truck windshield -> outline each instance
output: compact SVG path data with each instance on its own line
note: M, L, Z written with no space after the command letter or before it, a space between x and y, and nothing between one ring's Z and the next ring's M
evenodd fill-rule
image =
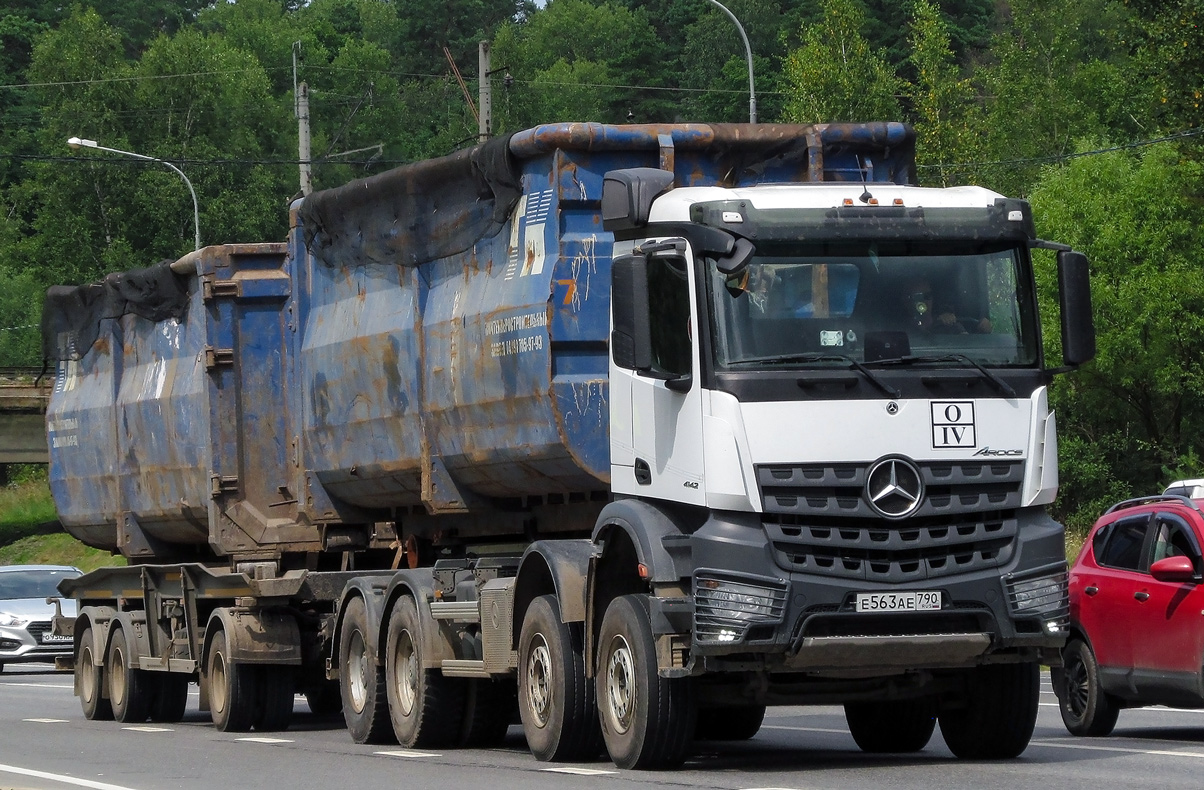
M948 362L960 355L984 366L1030 366L1036 364L1038 340L1034 300L1024 266L1028 256L1013 248L963 251L935 248L927 251L915 242L891 251L874 244L857 250L759 245L758 254L740 274L730 277L709 266L709 294L716 363L721 370L766 366L830 364L842 358L868 364L892 360Z

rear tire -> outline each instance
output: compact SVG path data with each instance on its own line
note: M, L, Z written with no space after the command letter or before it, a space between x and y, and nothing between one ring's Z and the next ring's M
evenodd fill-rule
M750 705L700 709L695 730L695 739L710 741L735 741L748 740L754 737L762 726L766 710L765 705Z
M206 676L209 693L210 712L216 729L222 732L248 732L257 716L255 688L257 679L252 665L231 663L226 633L219 630L211 642L206 664Z
M465 686L465 709L461 734L459 742L461 746L483 748L497 746L503 742L516 711L517 689L515 682L510 680L470 679Z
M343 705L340 684L336 681L322 681L315 685L308 686L304 691L305 698L312 714L317 717L331 717L343 712ZM383 684L380 695L384 697ZM386 721L387 719L387 704L386 706Z
M414 599L404 596L397 601L388 623L386 662L386 683L389 713L395 735L399 744L409 748L426 748L452 746L459 740L464 708L463 684L423 665L421 650L422 643L420 619Z
M1022 753L1031 739L1037 715L1039 694L1039 667L1034 663L984 665L967 671L965 707L941 712L938 718L942 736L954 755L963 759L1011 759Z
M93 633L90 627L84 630L80 638L79 649L75 663L75 684L78 689L82 708L86 719L91 720L113 720L113 713L110 701L105 695L105 677L103 668L96 663L94 649Z
M661 678L658 673L655 645L650 622L648 597L644 595L626 595L614 599L607 608L600 630L595 685L604 740L611 759L618 767L626 769L676 768L683 762L691 749L697 716L694 694L689 678Z
M136 659L129 645L123 629L118 627L114 629L110 642L106 664L109 687L109 698L115 720L125 723L138 723L145 722L149 715L153 682L146 671L135 668Z
M1116 725L1120 708L1116 701L1101 688L1099 680L1099 667L1091 649L1082 639L1072 639L1063 651L1063 668L1058 674L1057 694L1061 716L1068 731L1073 735L1091 737L1105 736L1111 733Z
M375 660L369 646L373 641L367 626L367 614L363 599L356 597L349 602L339 636L340 681L338 687L345 724L354 742L364 744L376 744L394 742L394 737L390 719L385 670Z
M256 672L260 697L256 706L256 714L253 726L259 732L282 731L288 728L291 718L295 700L295 679L293 667L286 665L263 665L253 668Z
M845 716L851 734L862 751L869 753L910 753L920 751L929 743L936 726L936 710L934 702L930 697L910 700L851 703L845 705Z
M185 675L173 673L153 673L154 689L149 711L150 721L158 723L177 723L183 719L187 707L190 678Z

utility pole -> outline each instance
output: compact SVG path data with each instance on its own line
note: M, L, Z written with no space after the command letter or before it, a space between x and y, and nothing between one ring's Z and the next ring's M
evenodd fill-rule
M309 105L308 100L308 88L307 83L303 82L298 86L297 95L297 110L299 142L300 184L302 195L307 196L313 191L311 167L311 151Z
M479 142L484 143L491 137L492 131L491 127L492 123L490 71L490 41L480 41L479 46L479 66L478 70L479 88L479 104L480 110L478 118L479 130Z

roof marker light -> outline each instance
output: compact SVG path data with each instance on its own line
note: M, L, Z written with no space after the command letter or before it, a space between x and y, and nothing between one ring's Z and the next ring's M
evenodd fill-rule
M847 206L852 206L854 202L853 199L849 198L844 198L842 202L842 205Z
M897 197L893 199L893 205L898 206L904 206L904 199Z

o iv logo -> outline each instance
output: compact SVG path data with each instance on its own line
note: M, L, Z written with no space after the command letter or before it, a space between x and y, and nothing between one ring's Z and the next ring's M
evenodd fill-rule
M932 448L972 448L976 446L974 407L973 401L945 402L933 401L931 405L932 429Z

